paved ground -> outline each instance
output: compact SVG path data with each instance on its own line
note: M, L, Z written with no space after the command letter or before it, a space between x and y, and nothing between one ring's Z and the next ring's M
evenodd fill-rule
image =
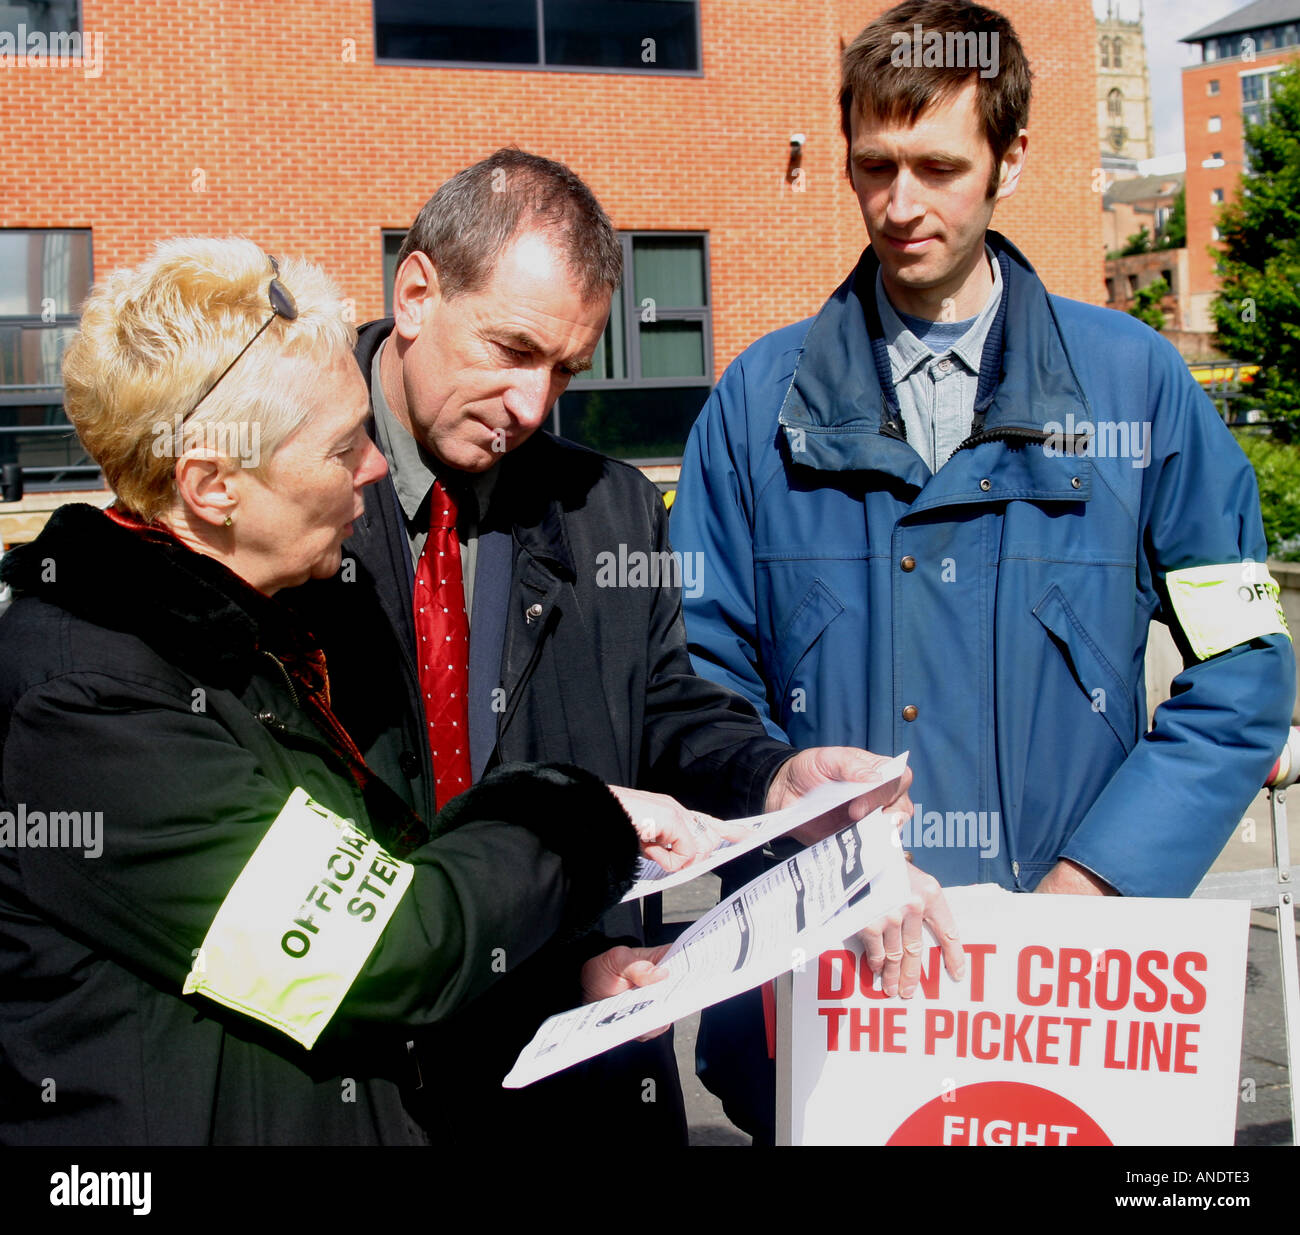
M1253 913L1248 955L1246 1003L1241 1060L1241 1082L1236 1141L1237 1145L1290 1145L1292 1140L1276 926L1273 914ZM694 1075L694 1047L698 1016L677 1023L676 1045L693 1145L748 1145L750 1138L730 1124L717 1100L702 1087ZM1253 840L1248 827L1239 828L1214 867L1214 871L1247 870L1272 864L1267 797L1261 794L1245 817L1255 823ZM688 923L717 902L718 880L713 876L704 876L665 895L665 926ZM1296 818L1291 830L1294 861L1300 850L1300 788L1293 793Z

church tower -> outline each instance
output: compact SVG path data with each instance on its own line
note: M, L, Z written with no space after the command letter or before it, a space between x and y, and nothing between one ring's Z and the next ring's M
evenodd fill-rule
M1143 29L1143 0L1105 0L1104 16L1096 17L1097 104L1101 165L1114 176L1136 176L1138 161L1155 157L1155 146L1151 115L1151 95Z

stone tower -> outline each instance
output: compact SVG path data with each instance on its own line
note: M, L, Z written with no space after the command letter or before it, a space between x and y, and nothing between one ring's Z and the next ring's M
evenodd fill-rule
M1097 104L1101 167L1121 176L1137 174L1137 161L1154 158L1155 146L1151 115L1151 95L1143 29L1143 0L1105 0L1104 16L1098 14L1096 22Z

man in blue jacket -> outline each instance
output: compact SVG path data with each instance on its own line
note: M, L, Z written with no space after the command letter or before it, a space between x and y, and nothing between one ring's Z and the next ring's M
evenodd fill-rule
M946 885L993 881L1020 891L1185 897L1214 861L1285 740L1294 691L1294 653L1269 575L1254 473L1172 346L1132 317L1049 295L1020 251L988 228L997 202L1015 192L1026 159L1030 72L1014 30L999 13L955 0L909 0L870 24L843 54L841 103L850 174L871 246L816 317L761 338L731 365L706 405L687 446L671 524L676 549L704 554L703 593L684 602L696 669L747 696L773 735L797 744L849 744L888 754L910 749L916 812L903 837L916 862ZM756 996L715 1016L701 1031L700 1072L738 1121L766 1135L772 1116ZM1152 618L1169 626L1186 665L1145 734L1144 652ZM919 928L903 937L902 991L919 969Z

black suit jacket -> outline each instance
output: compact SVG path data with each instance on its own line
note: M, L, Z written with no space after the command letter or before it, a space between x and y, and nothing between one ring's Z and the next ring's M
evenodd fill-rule
M730 818L760 812L773 774L792 749L768 736L754 711L739 696L694 674L686 647L679 587L638 585L625 563L668 553L667 514L658 490L637 469L540 431L502 459L490 511L481 528L470 645L471 751L476 775L498 763L525 760L571 762L612 783L668 793L691 807ZM340 575L300 589L297 601L326 651L336 710L375 770L428 819L437 811L414 650L411 562L405 527L392 483L386 478L365 490L365 515L344 547ZM437 1050L463 1051L456 1068L465 1100L481 1114L459 1116L488 1134L482 1119L510 1119L510 1101L519 1097L539 1124L596 1134L596 1122L613 1119L620 1137L653 1143L681 1135L680 1094L669 1039L625 1047L515 1095L503 1107L475 1096L492 1089L544 1015L579 1002L578 963L616 941L637 942L642 936L639 906L618 906L603 919L604 936L548 950L493 990L476 1016L461 1017L462 1036L444 1036ZM375 351L392 330L391 319L362 327L355 355L368 383ZM442 1066L430 1100L444 1102Z

